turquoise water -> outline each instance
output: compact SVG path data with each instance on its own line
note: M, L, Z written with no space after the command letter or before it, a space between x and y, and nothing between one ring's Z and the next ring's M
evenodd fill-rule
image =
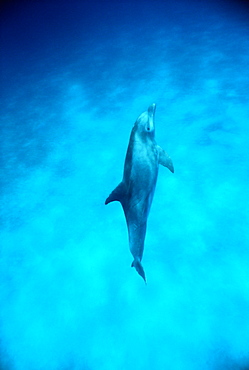
M1 152L0 359L1 370L221 370L245 370L249 368L249 334L248 161L249 112L248 103L249 81L249 11L245 2L175 2L161 1L91 2L51 0L47 1L5 2L1 12ZM147 279L147 286L132 267L125 221L120 204L103 205L106 198L122 178L123 165L131 129L137 117L152 103L156 103L156 140L171 156L175 169L174 175L161 166L148 224L143 261Z

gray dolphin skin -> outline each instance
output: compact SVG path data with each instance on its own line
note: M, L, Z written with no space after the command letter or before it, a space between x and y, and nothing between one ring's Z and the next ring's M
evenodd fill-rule
M155 124L154 120L156 105L152 104L147 111L141 114L136 121L132 130L125 160L123 178L121 182L112 192L106 200L105 204L115 201L119 201L123 208L128 229L130 250L134 258L131 266L135 268L140 276L146 281L145 273L141 262L143 254L146 231L147 221L154 193L157 180L159 164L166 166L173 174L174 170L172 160L168 155L161 147L156 144L155 138Z

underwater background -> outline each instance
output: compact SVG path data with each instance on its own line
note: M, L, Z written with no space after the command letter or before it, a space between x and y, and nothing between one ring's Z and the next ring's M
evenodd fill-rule
M1 212L0 255L0 370L164 370L249 370L249 234L248 228L249 184L248 148L249 128L249 9L245 1L133 1L27 0L23 1L5 1L1 6L1 98L0 208ZM156 140L171 156L175 169L175 174L160 166L156 191L148 222L143 262L148 284L131 268L132 256L129 250L126 224L121 206L117 202L104 206L105 199L121 180L125 155L131 130L136 118L152 104L156 102Z

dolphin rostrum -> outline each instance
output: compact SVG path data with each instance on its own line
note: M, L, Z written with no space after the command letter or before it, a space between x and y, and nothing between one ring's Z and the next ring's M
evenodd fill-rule
M173 173L174 169L172 161L168 154L162 148L156 144L155 138L155 124L154 120L156 105L152 104L147 111L141 114L136 121L131 133L124 166L123 178L121 182L112 192L106 200L105 204L115 201L119 201L123 208L128 229L130 250L134 258L131 266L136 268L139 275L146 281L145 273L141 263L144 247L144 243L146 231L147 220L154 194L158 173L158 168L160 164L166 167Z

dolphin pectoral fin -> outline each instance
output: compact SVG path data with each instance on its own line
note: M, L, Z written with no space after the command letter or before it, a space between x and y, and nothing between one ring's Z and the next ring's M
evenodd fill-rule
M122 202L122 200L125 194L125 186L123 182L121 182L112 192L108 197L105 202L105 204L107 204L114 201L118 201Z
M166 167L173 173L174 173L174 168L173 163L169 155L159 146L157 146L158 151L159 155L159 164L160 164Z
M131 267L135 267L135 268L138 273L144 280L146 284L147 284L144 270L140 260L136 258L135 258L131 265Z

